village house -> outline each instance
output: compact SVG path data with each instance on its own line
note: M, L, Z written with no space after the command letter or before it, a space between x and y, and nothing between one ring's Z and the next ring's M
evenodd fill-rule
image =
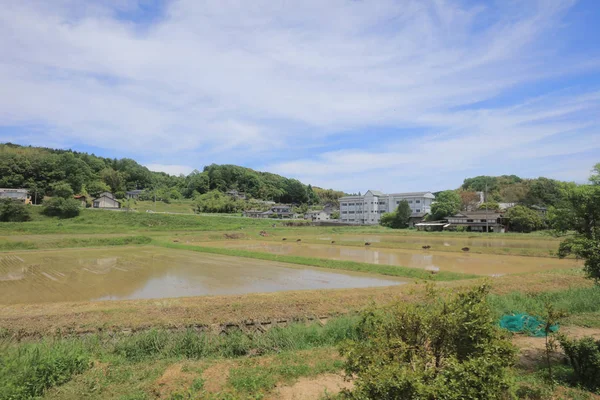
M378 191L370 190L361 196L346 196L339 199L340 205L340 221L347 223L364 224L375 225L379 223L382 214L396 211L401 200L406 200L411 208L412 214L417 220L419 216L430 212L435 196L430 192L418 192L387 194Z
M454 215L447 217L447 224L444 225L444 229L449 230L455 230L459 227L464 227L467 231L486 232L505 232L506 224L503 213L492 211L479 210L481 211L465 212L460 212Z
M256 218L276 218L289 219L293 218L295 214L291 211L291 206L287 205L275 205L267 211L253 210L247 210L243 212L243 216L247 217Z
M109 192L102 192L98 197L93 200L92 204L93 208L108 209L117 209L121 208L121 203L117 200L115 198L113 194Z
M136 190L127 191L126 193L126 197L129 199L138 199L140 195L145 191L143 190L136 189Z
M331 219L331 213L324 210L313 210L309 211L304 214L304 218L305 220L318 221L327 221Z
M4 199L8 198L17 201L22 202L25 204L31 204L31 199L28 193L28 189L18 189L4 188L0 188L0 199Z

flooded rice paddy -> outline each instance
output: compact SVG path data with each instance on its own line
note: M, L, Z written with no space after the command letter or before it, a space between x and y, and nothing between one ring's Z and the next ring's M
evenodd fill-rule
M367 248L352 246L342 246L335 244L326 245L299 243L280 243L269 241L226 241L202 243L205 247L223 247L265 252L275 254L322 258L379 264L384 264L426 269L439 268L440 271L445 271L493 276L558 269L581 267L579 263L573 260L562 260L554 258L492 255L486 254L460 253L387 249Z
M397 285L406 282L393 278L383 278L370 275L348 272L333 272L323 269L302 267L289 264L184 251L146 247L144 248L100 249L83 249L3 253L0 257L0 304L33 303L51 302L162 298L210 295L220 295L314 289L354 288Z
M329 236L319 236L317 240L328 241L335 240L341 243L348 242L393 243L407 243L436 246L453 247L470 247L527 249L532 248L537 249L558 250L560 240L515 239L492 237L483 237L473 238L449 237L449 238L429 236L428 237L393 235L346 235L340 236L333 235Z

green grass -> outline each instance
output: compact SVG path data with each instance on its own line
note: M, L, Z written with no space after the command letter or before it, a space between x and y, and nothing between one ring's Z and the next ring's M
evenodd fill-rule
M576 316L597 315L600 311L600 287L595 286L584 288L576 288L567 290L529 294L525 292L515 292L504 295L489 295L489 302L497 317L507 314L523 312L538 316L543 316L545 312L545 303L551 303L558 310L566 312L572 318Z
M204 253L218 254L239 257L281 262L332 269L381 274L382 275L439 281L449 281L480 278L476 275L441 271L434 275L422 269L413 268L398 266L355 262L351 261L336 260L286 255L281 255L237 249L205 247L165 242L155 240L153 244L166 248L188 250Z
M231 216L214 215L186 215L160 214L141 212L128 212L86 209L81 212L80 216L69 219L58 219L41 215L41 207L36 207L32 209L33 221L22 223L0 223L0 235L39 234L66 233L131 233L165 231L211 231L226 230L231 231L247 229L263 229L271 226L272 221Z
M92 360L119 366L125 364L147 365L162 360L176 360L180 359L197 360L213 358L234 358L246 356L250 354L269 354L334 346L347 339L356 339L357 316L347 316L339 318L324 326L315 323L308 325L301 323L292 324L286 327L275 327L264 333L245 334L237 329L225 335L209 332L198 332L191 330L176 332L155 329L130 335L109 336L100 334L80 339L69 338L43 341L36 343L13 343L2 348L0 354L0 399L26 399L43 394L48 388L63 384L90 367ZM111 376L113 383L130 380L127 375ZM280 371L285 371L285 366L281 365ZM126 370L130 375L133 370Z
M67 238L50 241L0 241L0 251L25 250L45 249L68 248L79 248L90 247L113 246L142 245L151 243L152 238L145 236L127 236L125 237L112 237L90 238Z
M292 352L335 347L347 339L357 340L359 336L357 329L359 316L347 315L331 319L326 325L297 323L282 327L274 327L263 333L244 333L238 330L231 331L227 334L189 330L175 332L157 329L135 333L131 335L119 334L115 335L99 334L78 339L70 338L43 341L36 343L12 343L0 348L0 398L11 398L18 399L41 395L50 387L62 384L89 368L91 360L111 364L101 377L94 371L95 378L85 382L86 390L102 392L109 391L111 386L128 385L134 395L147 389L146 379L155 379L159 371L153 365L180 360L230 359L255 355L279 354L269 365L244 363L232 371L228 384L233 391L244 397L254 392L264 392L270 390L276 382L294 379L301 376L339 370L340 364L330 360L305 360ZM542 314L544 301L551 301L557 309L563 309L575 316L600 311L600 288L592 287L529 295L521 292L504 295L488 295L489 303L497 316L513 311L524 311ZM533 388L531 393L543 391ZM202 386L200 380L196 386Z
M43 394L48 388L65 383L71 379L73 375L81 373L91 366L91 353L76 340L64 340L56 342L45 342L22 345L18 347L6 347L0 353L0 399L29 399Z
M344 340L356 337L356 326L357 316L344 316L333 320L324 326L313 324L308 325L299 323L292 324L286 327L275 327L264 333L245 334L237 329L225 335L218 335L190 330L174 333L163 330L152 330L139 333L129 337L121 337L112 347L109 351L127 360L133 362L156 358L173 358L200 359L213 357L228 358L233 358L247 355L251 353L260 354L268 354L281 351L294 351L335 345Z
M343 367L343 361L337 359L327 358L313 362L315 360L308 360L302 354L287 352L278 355L267 365L260 365L260 363L253 359L245 360L241 366L231 369L228 380L228 384L233 390L235 394L243 398L252 395L265 394L272 390L278 382L290 383L300 377L316 376L321 374L339 372Z

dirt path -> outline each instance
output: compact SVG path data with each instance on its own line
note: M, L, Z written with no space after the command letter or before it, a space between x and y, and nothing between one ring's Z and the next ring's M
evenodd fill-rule
M353 385L352 382L345 380L343 373L337 374L324 374L316 377L308 378L300 378L292 386L278 386L268 398L270 400L315 400L320 399L327 394L331 395L339 393L342 389L351 389Z

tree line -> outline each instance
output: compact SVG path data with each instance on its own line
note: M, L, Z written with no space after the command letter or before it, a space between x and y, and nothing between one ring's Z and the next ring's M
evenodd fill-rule
M40 203L44 196L54 196L57 187L68 185L75 194L85 194L93 197L105 191L111 191L118 198L124 198L127 190L146 190L143 197L166 201L186 198L191 199L216 191L222 193L235 189L251 198L285 203L306 204L334 203L345 193L328 189L313 188L297 180L234 165L211 165L204 167L202 171L195 170L188 175L173 176L162 172L154 172L133 160L126 158L118 159L106 158L82 152L8 144L0 144L0 187L11 188L27 188L34 202Z

